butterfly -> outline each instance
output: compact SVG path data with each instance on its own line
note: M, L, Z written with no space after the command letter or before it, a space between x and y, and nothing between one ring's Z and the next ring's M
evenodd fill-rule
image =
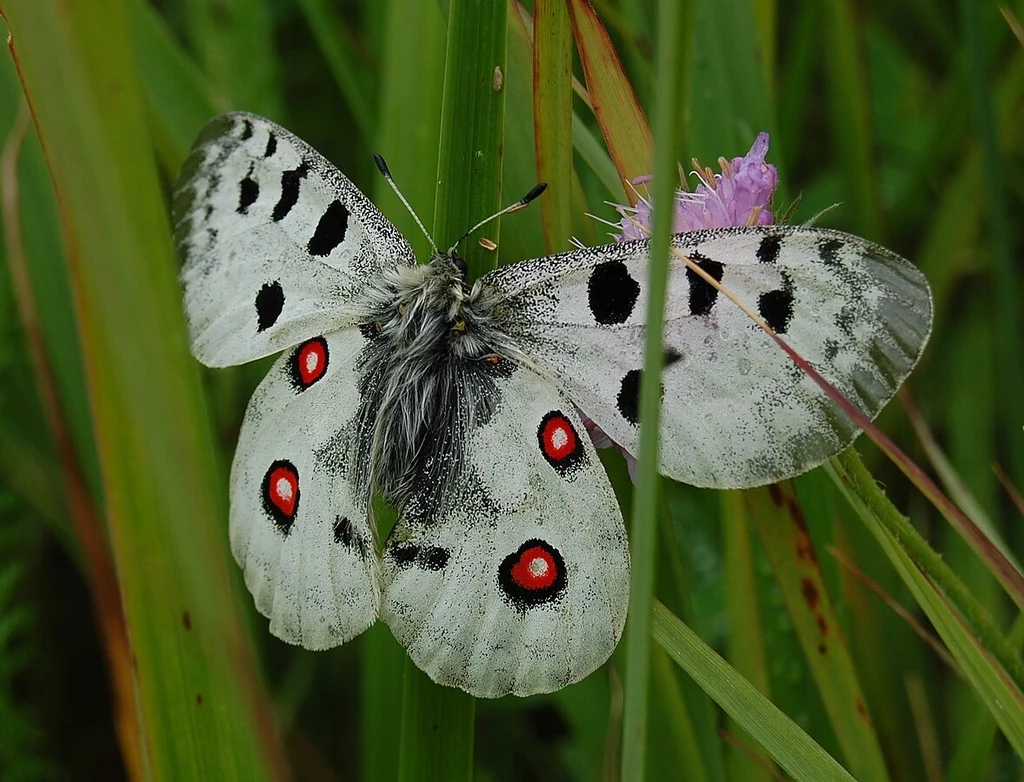
M643 240L571 251L498 267L471 284L464 263L451 251L418 265L408 241L352 183L311 147L278 125L249 113L232 113L214 119L202 130L181 173L171 206L192 352L205 365L222 368L281 353L247 407L230 476L230 544L258 610L270 620L270 632L287 642L318 651L345 643L381 617L417 665L434 680L483 698L551 692L581 679L607 661L623 631L629 597L629 552L621 512L586 428L583 413L629 452L636 454L649 244ZM660 471L697 487L742 488L778 481L817 466L854 440L858 428L750 319L676 256L672 259L666 301ZM874 417L915 365L931 331L929 286L916 267L880 246L830 229L769 226L696 231L675 235L672 246L747 303L865 414ZM380 547L371 508L377 492L396 510L399 519Z

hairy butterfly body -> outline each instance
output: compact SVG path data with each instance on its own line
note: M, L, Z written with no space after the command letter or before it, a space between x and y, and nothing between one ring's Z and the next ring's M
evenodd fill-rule
M437 681L483 697L553 691L586 676L608 658L621 635L628 600L629 558L621 514L584 425L581 409L618 443L635 452L645 304L646 240L581 250L501 267L470 285L455 258L442 254L419 266L406 240L348 180L303 141L261 117L237 112L211 121L197 140L175 193L173 208L193 353L211 367L235 364L283 351L247 408L231 475L230 544L260 611L270 619L272 633L287 641L317 650L344 643L381 616L420 668ZM786 478L821 463L854 439L856 427L748 318L675 259L666 312L662 472L704 487L744 487ZM674 245L746 301L867 415L874 416L912 369L928 337L932 307L926 282L913 265L877 246L838 232L776 226L692 232L675 236ZM370 500L379 490L400 515L381 550L375 538Z

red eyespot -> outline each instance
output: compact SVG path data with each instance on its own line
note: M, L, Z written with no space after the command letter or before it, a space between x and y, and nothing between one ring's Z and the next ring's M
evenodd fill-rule
M326 340L322 337L316 337L300 345L295 351L289 361L288 371L293 384L299 391L307 389L323 377L327 370L329 359L329 353Z
M522 544L518 550L508 555L499 566L498 582L506 598L519 610L525 610L534 606L557 599L566 586L566 572L564 560L558 550L543 540L533 539Z
M572 472L585 458L585 453L575 429L567 417L559 411L551 411L542 418L538 431L538 443L545 459L556 471L565 476Z
M520 554L516 562L511 568L511 578L517 585L525 589L533 590L542 589L550 586L556 580L559 570L552 555L546 550L540 546L533 546Z
M277 460L271 465L264 477L261 491L264 508L284 534L288 534L297 513L300 495L298 473L293 464L285 460Z

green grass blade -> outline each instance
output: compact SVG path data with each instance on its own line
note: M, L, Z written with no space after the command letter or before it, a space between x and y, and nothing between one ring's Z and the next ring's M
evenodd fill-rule
M693 0L694 23L687 49L688 109L686 115L687 160L697 156L705 165L724 154L728 157L746 151L759 131L773 128L765 70L768 66L758 33L757 18L751 0Z
M758 607L755 563L742 493L730 491L721 493L722 548L725 560L723 576L725 593L725 608L730 630L726 643L726 658L756 689L767 697L771 693L762 620ZM761 748L752 747L749 753L732 751L728 754L730 778L750 782L768 782L771 778L772 769L768 755ZM731 721L730 730L742 730L735 721ZM739 733L740 741L748 739L745 733Z
M502 206L507 205L521 198L538 183L537 152L535 142L533 61L534 57L532 20L513 3L510 7L507 52L507 66L504 70L501 87L505 95L505 111L502 171ZM572 168L566 182L547 180L550 186L530 208L515 213L514 217L503 221L498 241L502 258L509 261L539 256L544 253L545 245L542 208L551 208L552 200L564 200L567 210L571 202L570 196L577 195L571 184ZM566 233L559 249L569 249L570 234Z
M869 102L865 80L865 67L861 50L863 43L857 21L857 10L852 0L828 0L824 5L824 34L819 40L829 53L825 58L826 72L831 82L831 114L834 136L843 146L836 153L843 166L844 190L859 231L869 238L879 240L882 236L882 223L876 190L874 155Z
M505 70L509 9L505 6L482 0L452 0L449 15L437 185L433 224L435 238L440 248L445 249L475 223L497 212L500 206L505 91L496 88L495 69ZM498 235L500 226L496 221L468 236L460 246L460 253L467 262L472 280L494 267L494 257L478 245L477 238Z
M810 669L849 768L859 779L888 780L889 776L884 758L843 632L825 582L802 511L791 483L785 482L768 488L753 489L744 493L747 507L773 568Z
M433 234L440 247L447 247L475 222L499 210L501 186L501 148L504 114L504 90L495 90L494 68L505 68L508 6L481 0L452 0L449 10L444 89ZM469 779L472 774L474 699L459 691L435 685L407 661L403 707L399 776L400 780ZM481 235L497 235L499 227L493 224L467 238L460 249L473 277L481 276L494 262L474 240Z
M583 160L590 168L607 191L607 198L622 198L622 186L614 164L605 148L579 115L574 113L572 125L573 143L575 149Z
M549 183L548 196L539 200L545 235L545 245L548 253L566 249L571 230L572 144L572 105L571 72L572 59L570 18L564 0L539 0L536 5L534 33L534 121L538 176L540 181Z
M994 284L995 319L1000 337L996 342L999 413L1002 424L1008 431L1016 431L1020 425L1021 393L1024 388L1024 346L1021 335L1021 302L1022 276L1014 247L1019 245L1019 228L1015 237L1006 196L994 117L992 92L989 88L989 46L983 35L982 6L972 0L959 0L959 7L972 117L981 156L982 168L991 178L986 187L991 243L989 256ZM1012 437L1007 444L1010 470L1020 479L1024 479L1024 444L1019 437Z
M642 423L638 451L638 469L631 530L631 593L625 638L626 656L622 770L623 779L638 780L644 778L651 638L651 619L656 563L654 544L656 536L660 487L658 448L663 354L662 336L668 275L669 245L673 221L674 196L682 114L681 42L685 40L686 17L680 5L671 0L659 4L659 26L656 67L654 136L655 176L649 185L654 209L654 215L647 283L647 304L643 378L640 385L639 418Z
M905 550L908 525L885 497L852 449L848 449L826 467L852 506L866 523L945 643L979 697L986 705L1018 756L1024 757L1024 696L993 657L991 651L1000 644L987 633L981 641L953 610L948 599L936 586L936 575L940 568L935 566L922 569Z
M679 666L761 745L792 778L812 782L834 780L848 782L853 779L841 766L793 722L732 668L691 630L663 606L657 602L654 607L654 638Z
M390 4L380 47L383 53L381 93L374 150L384 156L404 196L429 229L433 213L437 182L437 150L439 144L445 61L446 29L444 19L435 3L408 4L398 0ZM420 260L426 260L430 251L429 243L412 217L381 176L375 176L373 192L374 201L410 242ZM415 37L416 46L408 46L407 42ZM409 79L410 72L418 75L416 79Z
M147 114L161 164L169 179L173 181L201 127L218 112L210 98L209 87L200 71L181 49L163 20L151 6L138 0L130 2L131 24L139 74L146 97Z
M225 109L246 109L277 120L283 119L281 77L273 33L270 3L265 0L221 0L216 4L201 0L183 0L187 36L203 72L215 91L217 105Z
M345 99L346 106L351 113L360 136L367 139L375 136L375 108L371 99L372 93L363 64L356 60L360 54L351 40L346 40L345 29L336 6L323 0L298 0L298 4L305 15L310 29L326 61L335 82ZM420 8L419 13L435 10ZM415 9L409 9L412 16L418 13Z
M2 6L12 32L14 54L44 148L60 204L101 465L107 520L131 643L145 763L150 774L161 779L216 778L282 779L287 777L248 643L239 621L237 597L221 525L223 509L195 364L188 354L166 212L143 119L141 92L132 69L128 10L122 2L67 3L13 1Z

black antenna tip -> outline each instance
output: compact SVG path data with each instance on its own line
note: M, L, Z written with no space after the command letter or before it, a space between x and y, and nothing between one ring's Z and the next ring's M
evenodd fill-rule
M391 173L384 159L381 155L374 153L373 156L375 162L380 172L387 179L392 179Z
M521 199L521 203L524 205L528 204L541 195L547 188L547 183L539 183Z

